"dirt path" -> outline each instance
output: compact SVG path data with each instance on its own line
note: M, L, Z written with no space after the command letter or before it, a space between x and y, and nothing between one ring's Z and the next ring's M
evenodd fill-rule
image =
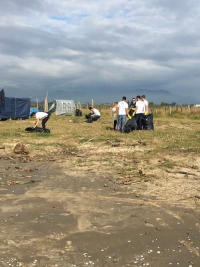
M67 153L52 157L16 155L6 155L0 157L1 176L0 198L1 208L0 222L1 230L0 259L0 266L76 267L91 266L100 267L151 266L155 267L168 266L179 266L183 267L200 266L200 203L198 162L188 163L184 168L179 164L175 170L168 168L162 169L158 167L166 158L156 162L158 170L146 171L144 179L131 179L131 174L123 178L121 173L114 174L111 166L105 162L93 161L90 153L84 154L80 151L75 153ZM163 178L158 181L149 179L155 172ZM83 164L86 160L92 162L92 165ZM142 162L138 162L138 169L141 170Z

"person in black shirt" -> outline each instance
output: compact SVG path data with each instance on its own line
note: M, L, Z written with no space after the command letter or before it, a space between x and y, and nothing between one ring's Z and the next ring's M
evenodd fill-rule
M131 108L135 108L136 106L136 99L134 98L132 98L131 102L129 107Z

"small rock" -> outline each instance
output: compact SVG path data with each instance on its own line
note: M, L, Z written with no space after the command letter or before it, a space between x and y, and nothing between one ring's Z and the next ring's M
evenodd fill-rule
M14 148L14 153L19 154L28 154L29 152L27 148L24 144L20 143L16 144L16 146Z

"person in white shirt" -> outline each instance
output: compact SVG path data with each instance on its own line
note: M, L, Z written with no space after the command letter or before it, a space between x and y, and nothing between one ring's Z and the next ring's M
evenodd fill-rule
M124 128L126 121L126 116L128 116L128 103L126 102L126 98L124 95L122 98L122 101L119 102L116 108L117 109L118 117L118 131L124 132Z
M50 114L49 114L45 112L32 112L30 115L30 117L32 117L36 118L36 120L34 128L36 128L38 125L41 120L42 122L42 128L45 129L46 127L46 122L49 120Z
M143 101L142 101L140 96L139 95L137 96L136 109L135 108L136 115L137 129L140 130L142 129L142 120L145 110L145 106Z
M145 95L141 95L143 96L141 98L144 103L145 108L144 113L146 116L148 113L148 101L146 99Z
M117 123L117 108L116 108L118 104L117 102L114 102L112 105L111 113L113 121L113 130L116 131Z
M98 121L96 120L100 119L101 115L98 109L92 108L94 107L89 107L90 112L91 110L91 115L92 121Z

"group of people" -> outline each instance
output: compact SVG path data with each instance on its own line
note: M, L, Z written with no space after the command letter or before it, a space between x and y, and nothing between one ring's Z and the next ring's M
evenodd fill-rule
M31 112L30 116L31 118L35 118L36 120L34 126L34 128L38 127L38 125L40 122L41 120L42 128L44 129L46 128L46 124L50 117L50 113L44 112ZM101 115L98 109L92 107L92 106L90 107L89 107L91 119L91 121L97 121L100 117Z
M121 101L113 103L112 111L113 125L113 129L122 132L124 132L124 128L126 123L126 117L130 118L135 115L136 123L137 121L138 130L142 130L142 116L148 114L148 102L146 99L145 95L139 96L139 94L136 98L132 98L130 105L129 107L126 101L126 97L124 96L123 96ZM45 112L32 112L29 117L33 117L37 120L35 122L34 128L37 127L40 121L42 122L42 128L46 128L46 123L49 119L50 118L50 114ZM91 117L92 121L96 121L100 119L101 115L98 109L92 107L92 106L88 108L90 109Z
M113 130L117 130L121 132L124 132L124 128L126 123L126 119L128 116L129 120L132 116L136 115L135 116L136 121L138 128L136 129L141 130L142 128L142 116L148 114L148 102L146 99L145 95L140 96L139 94L136 98L132 98L130 105L129 107L126 101L126 97L124 96L123 96L121 101L119 102L114 102L113 105L112 110L113 126Z

